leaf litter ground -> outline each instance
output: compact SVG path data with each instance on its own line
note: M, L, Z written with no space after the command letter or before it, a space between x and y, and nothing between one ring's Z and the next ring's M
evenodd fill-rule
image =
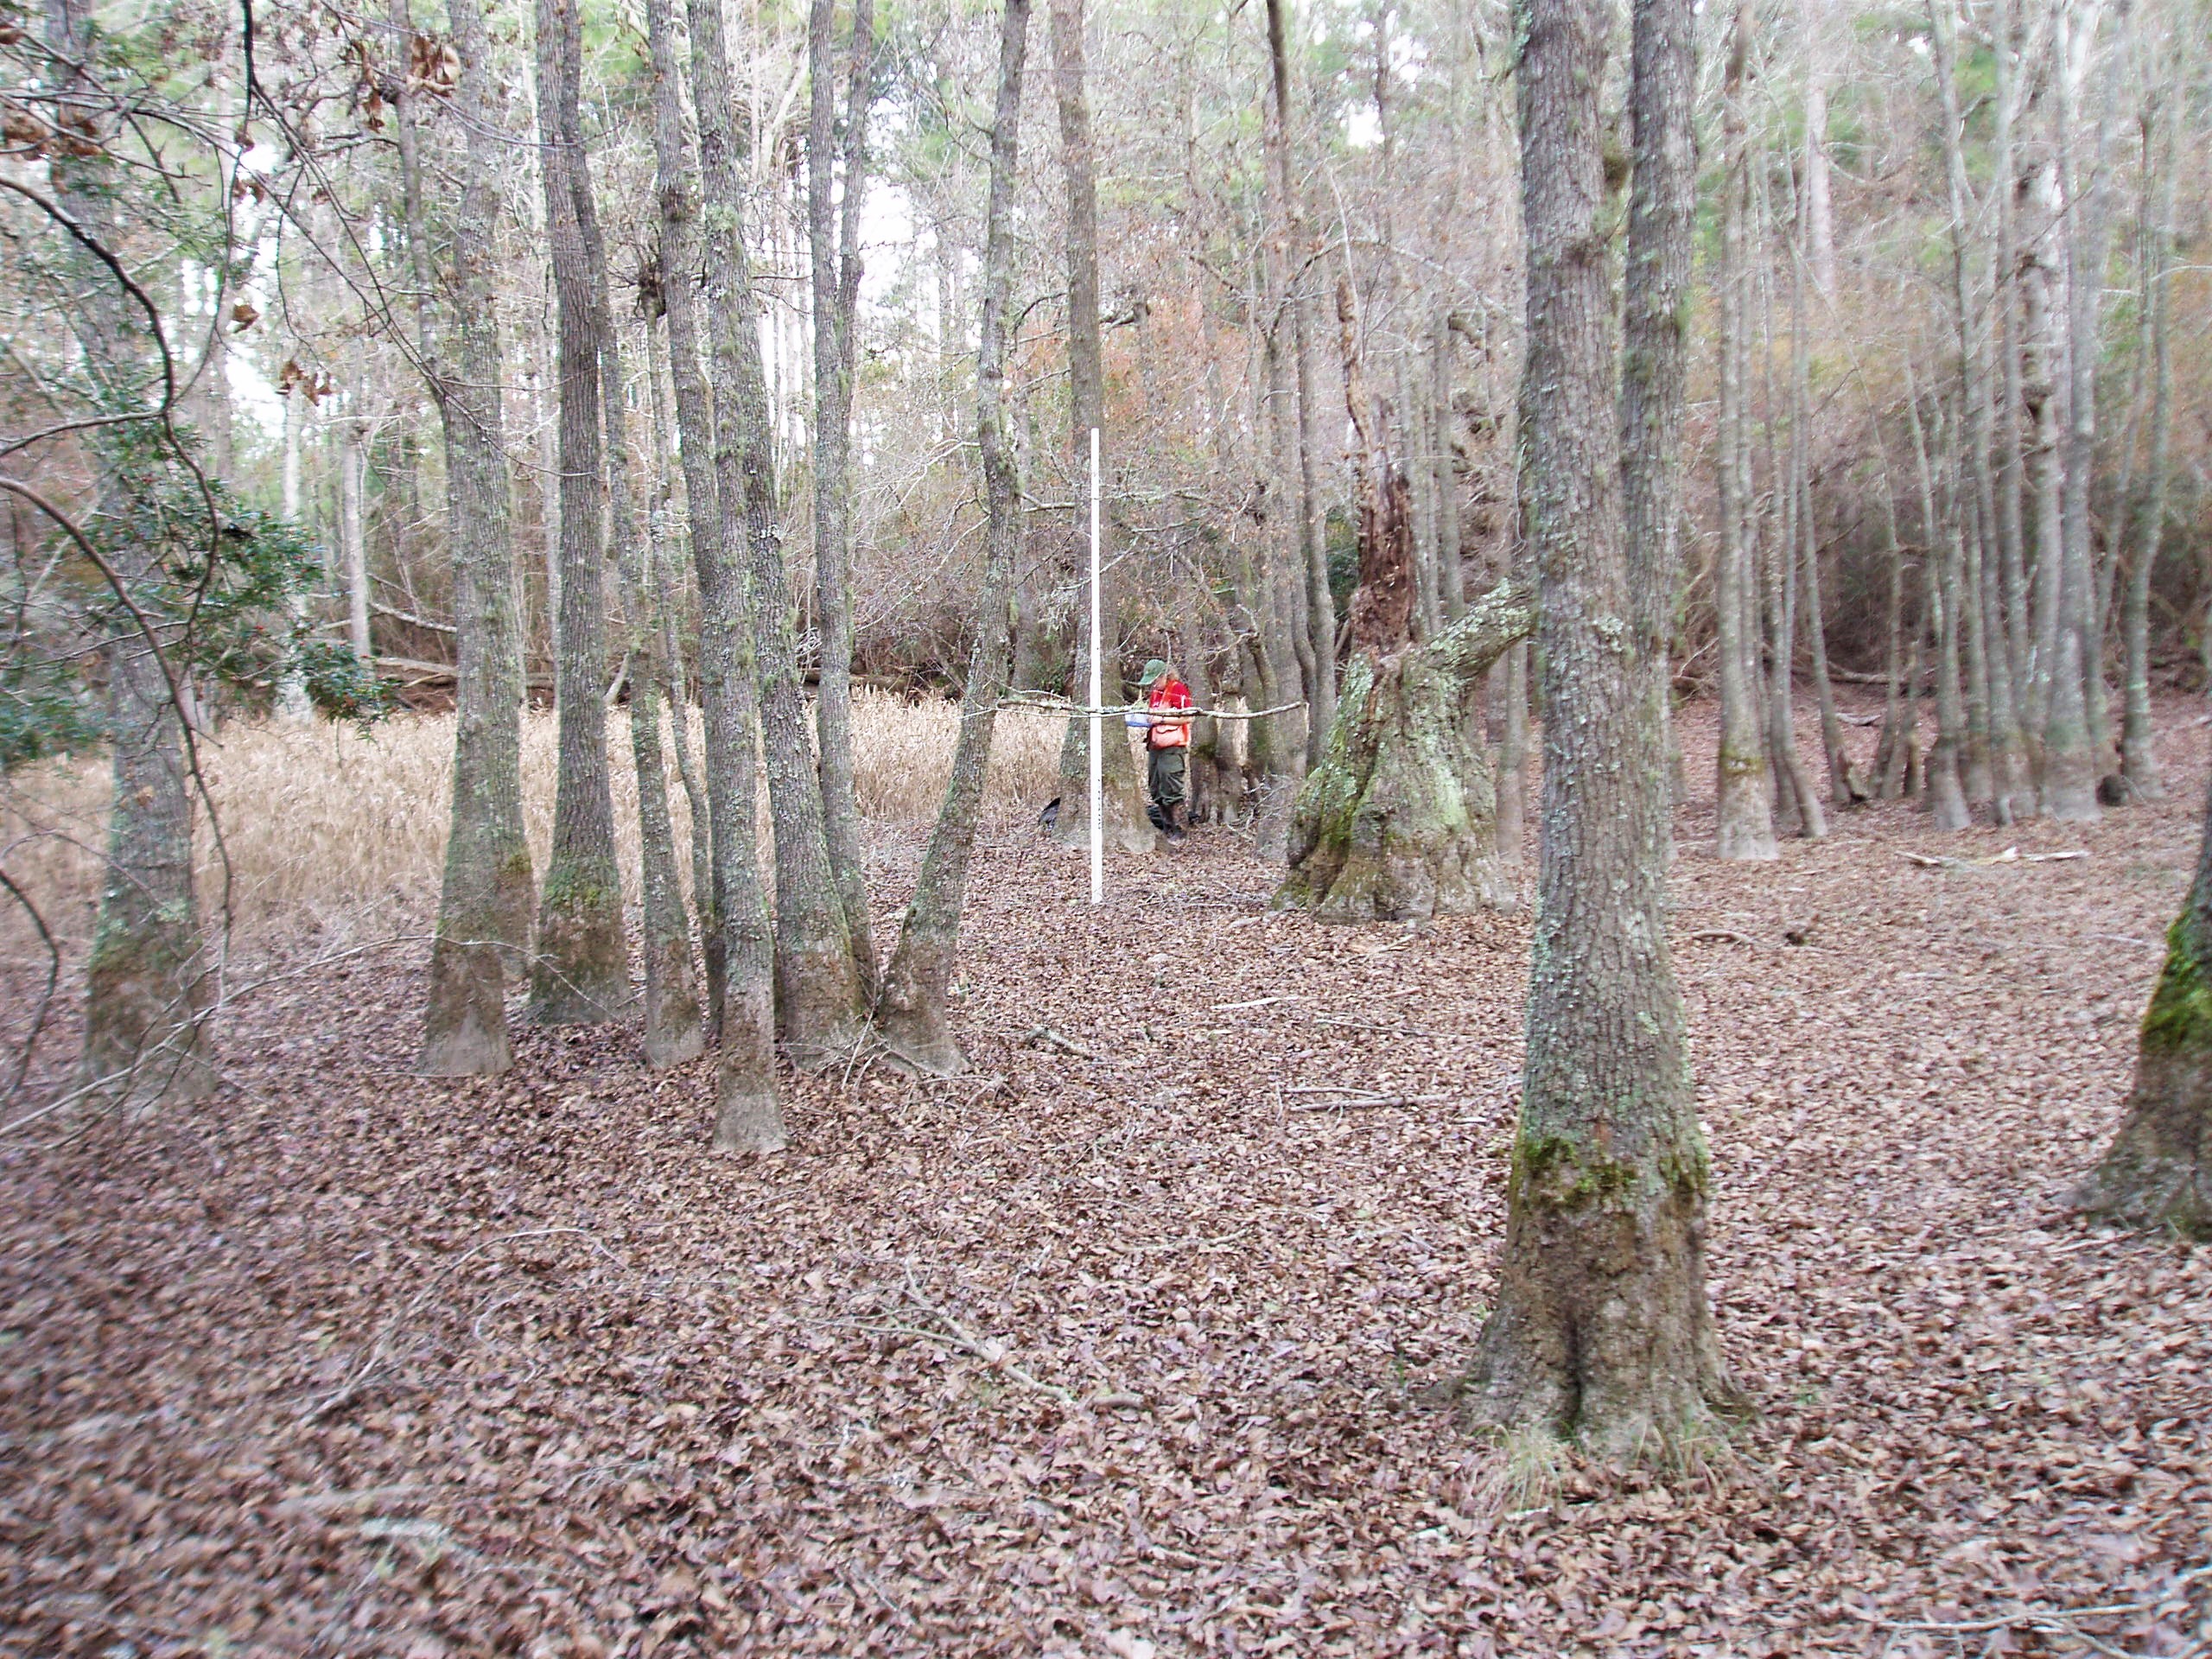
M1705 857L1710 799L1682 811L1675 933L1716 1169L1711 1286L1727 1357L1761 1415L1700 1475L1613 1480L1571 1468L1552 1501L1501 1510L1497 1458L1428 1397L1467 1357L1492 1290L1522 1031L1526 918L1334 929L1262 910L1270 873L1224 831L1117 876L1113 902L1088 906L1081 862L1027 830L996 836L978 868L960 1001L979 1076L924 1085L869 1062L790 1086L794 1149L765 1162L708 1153L707 1065L646 1073L630 1031L523 1031L512 1073L461 1084L413 1078L420 946L334 959L308 940L223 1033L230 1089L207 1105L0 1141L0 1645L32 1655L1191 1654L2203 1653L2212 1632L2212 1250L2087 1229L2064 1200L2117 1122L2139 1017L2197 842L2206 733L2174 706L2173 798L2081 830L2041 823L1938 838L1908 805L1839 814L1835 836L1752 868ZM918 846L883 846L882 896L903 900Z

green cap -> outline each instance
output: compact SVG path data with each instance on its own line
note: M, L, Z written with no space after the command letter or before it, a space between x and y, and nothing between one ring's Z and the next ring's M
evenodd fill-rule
M1168 671L1166 662L1154 658L1147 662L1139 683L1141 686L1148 686L1166 677Z

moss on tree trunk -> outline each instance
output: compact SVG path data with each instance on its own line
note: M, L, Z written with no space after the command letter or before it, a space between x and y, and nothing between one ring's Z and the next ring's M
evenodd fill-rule
M2169 931L2169 952L2141 1027L2136 1076L2120 1129L2101 1162L2075 1192L2075 1204L2088 1213L2126 1226L2171 1230L2189 1237L2212 1238L2212 800L2208 801L2206 829L2189 899Z
M1515 885L1498 858L1495 838L1496 788L1489 760L1463 717L1466 689L1533 626L1530 590L1510 582L1501 586L1429 644L1357 657L1347 671L1324 753L1299 791L1289 844L1290 871L1274 899L1276 906L1310 908L1320 920L1352 922L1403 919L1508 907L1518 901Z

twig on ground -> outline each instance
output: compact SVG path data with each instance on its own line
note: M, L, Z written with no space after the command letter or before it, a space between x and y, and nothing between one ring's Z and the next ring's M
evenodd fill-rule
M1047 1025L1039 1024L1025 1033L1020 1040L1024 1046L1032 1046L1058 1050L1082 1059L1096 1061L1103 1058L1093 1050L1074 1041Z
M1287 1109L1290 1112L1305 1113L1344 1110L1398 1108L1441 1101L1446 1097L1441 1095L1424 1095L1357 1097L1305 1102L1291 1104Z
M510 1232L481 1241L442 1264L412 1300L384 1326L355 1372L339 1389L302 1414L302 1421L318 1422L355 1401L383 1363L385 1345L405 1321L419 1310L449 1273L476 1255L499 1243L557 1236L576 1236L587 1238L596 1250L620 1266L626 1265L594 1235L583 1228L560 1226Z
M1693 942L1732 943L1757 948L1766 948L1762 941L1738 931L1726 929L1705 929L1694 931L1688 936Z

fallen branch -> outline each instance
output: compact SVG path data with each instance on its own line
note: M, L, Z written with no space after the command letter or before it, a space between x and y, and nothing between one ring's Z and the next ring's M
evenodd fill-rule
M1022 1044L1059 1050L1079 1058L1097 1062L1103 1058L1094 1051L1074 1041L1047 1025L1040 1024L1031 1028L1020 1039Z
M1929 868L1967 868L2012 864L2034 864L2084 860L2090 856L2087 849L2075 849L2050 853L2022 855L2017 847L2011 847L1998 854L1971 859L1951 855L1933 856L1903 849L1898 850L1898 857L1916 867Z
M1707 942L1738 944L1755 948L1765 948L1763 942L1738 931L1724 929L1707 929L1694 931L1688 937L1693 942L1704 943Z
M1444 1095L1431 1095L1380 1096L1299 1103L1288 1105L1287 1110L1295 1113L1312 1113L1326 1111L1397 1108L1438 1102L1445 1099Z

